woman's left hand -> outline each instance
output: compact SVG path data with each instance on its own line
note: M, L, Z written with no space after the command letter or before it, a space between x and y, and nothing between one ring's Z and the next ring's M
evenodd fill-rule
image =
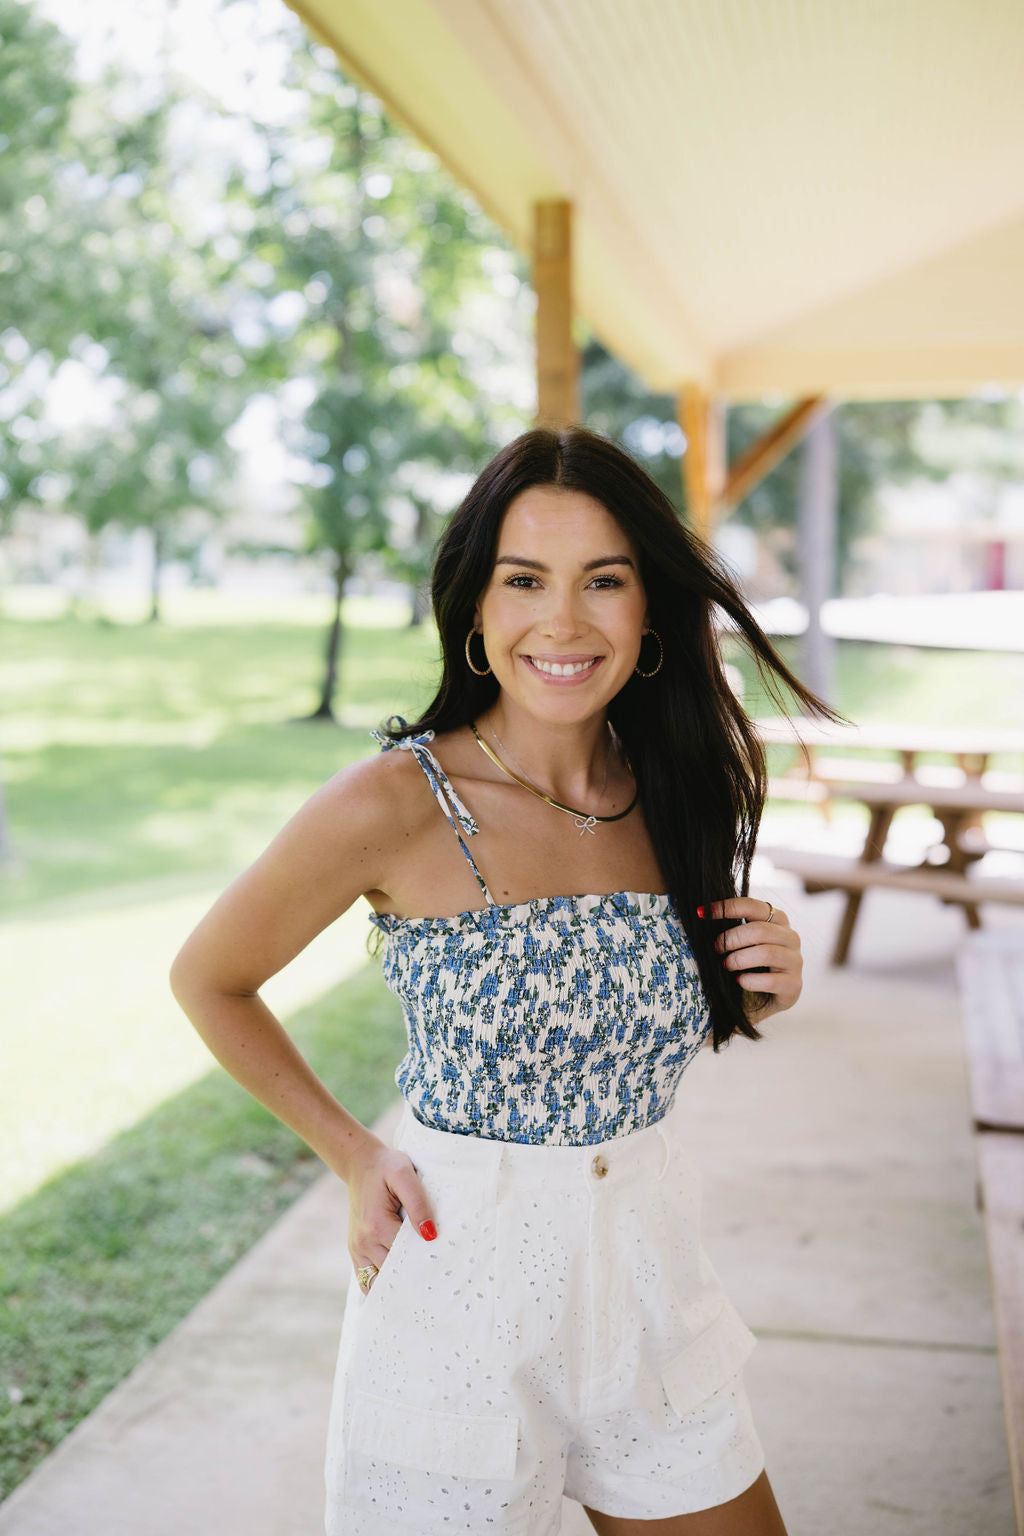
M706 913L713 919L747 920L721 932L715 941L715 948L723 957L722 963L727 970L736 972L737 985L752 993L772 994L774 1000L759 1007L753 997L744 1000L745 1009L752 1019L761 1020L792 1006L798 1000L802 987L802 959L799 936L791 926L786 913L776 907L772 910L767 900L751 897L734 897L713 903ZM754 966L769 966L768 972L750 971Z

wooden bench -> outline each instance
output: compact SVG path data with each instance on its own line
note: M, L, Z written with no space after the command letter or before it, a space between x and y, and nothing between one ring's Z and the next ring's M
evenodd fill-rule
M1024 781L1014 777L1008 787L996 789L966 776L956 785L929 784L910 773L894 783L838 781L826 787L829 799L855 799L869 811L869 824L860 858L854 861L794 850L766 850L777 865L800 875L807 891L845 888L847 898L833 954L833 964L842 965L846 960L864 891L871 885L887 885L934 894L944 901L960 903L969 927L980 928L979 901L990 900L1020 904L1024 881L995 879L967 881L969 866L988 850L980 816L993 811L1024 815ZM883 855L891 824L900 807L926 805L943 826L943 839L937 850L942 857L934 863L928 858L915 868L884 864Z
M1024 879L978 878L937 867L907 866L889 863L877 858L868 860L805 851L767 847L763 850L775 867L797 874L808 894L837 889L861 894L870 887L885 887L931 894L944 902L959 904L969 909L988 901L1024 906ZM853 924L844 918L832 957L832 964L843 965L847 959Z
M864 721L852 726L841 726L804 716L755 718L753 724L764 742L791 747L800 752L802 743L813 758L822 749L835 747L843 751L882 750L898 753L907 773L913 772L918 757L924 754L938 754L954 758L965 771L973 775L983 774L992 755L1010 755L1024 758L1024 730L978 729L955 726L924 726L907 723Z
M1010 814L1024 814L1024 787L1019 777L1012 778L1013 788L996 788L983 781L961 779L958 783L946 785L923 779L920 772L902 778L888 785L860 780L841 779L830 783L829 792L836 798L853 799L870 807L881 804L895 809L915 805L927 806L940 817L944 810L976 815L985 812L1000 812ZM1005 784L1009 776L1004 775L1001 780Z
M901 764L891 761L884 762L867 760L855 763L848 760L831 757L817 757L811 775L796 768L769 777L767 788L768 799L774 801L791 801L818 805L823 810L826 820L831 821L832 784L858 779L885 786L899 784L906 776ZM964 773L958 768L940 765L923 765L913 776L916 783L946 788L964 784Z
M832 756L817 755L813 760L811 774L808 775L801 764L792 766L773 780L780 785L807 783L830 783L840 781L870 781L880 784L896 784L908 777L901 763L892 760L884 761L866 759L858 761ZM951 787L965 783L965 775L960 768L950 765L922 764L910 776L914 782L939 787Z
M990 1271L1017 1533L1024 1536L1024 933L997 930L971 934L958 952L957 961L978 1173L978 1205L983 1212Z
M780 777L769 777L767 785L767 797L770 801L786 800L827 806L829 795L828 785L818 780L801 777L784 775Z

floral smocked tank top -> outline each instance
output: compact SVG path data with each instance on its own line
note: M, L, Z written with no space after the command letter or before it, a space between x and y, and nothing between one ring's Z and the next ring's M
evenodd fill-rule
M668 894L629 892L541 897L511 905L495 903L461 834L474 837L480 830L428 746L434 731L392 740L375 730L370 733L385 751L396 747L414 753L468 860L488 905L446 917L409 918L372 912L369 921L384 932L383 979L402 1005L409 1047L394 1078L417 1120L440 1130L494 1139L549 1145L585 1145L632 1133L661 1119L671 1107L682 1073L711 1033L708 1007L689 941Z

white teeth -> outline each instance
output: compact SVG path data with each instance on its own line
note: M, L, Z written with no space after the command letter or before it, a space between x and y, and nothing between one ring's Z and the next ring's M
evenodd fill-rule
M589 669L596 664L597 657L586 662L573 664L565 664L544 662L531 657L532 664L540 670L556 676L573 675Z

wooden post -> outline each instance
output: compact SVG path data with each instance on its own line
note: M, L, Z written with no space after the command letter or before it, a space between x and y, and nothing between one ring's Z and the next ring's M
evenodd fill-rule
M533 282L537 297L536 330L537 406L535 426L559 427L579 420L579 357L572 333L572 204L566 200L545 200L534 203Z
M727 462L725 428L726 404L709 396L700 385L693 383L683 386L676 395L676 419L688 442L681 464L687 508L693 530L706 540L712 536L715 519L740 502L807 433L815 421L832 407L826 396L814 396L801 400L745 450L731 467Z
M685 385L677 396L677 420L687 440L682 462L685 498L691 528L703 540L710 541L713 533L714 514L722 499L726 484L725 408L723 403L712 398L697 384Z

